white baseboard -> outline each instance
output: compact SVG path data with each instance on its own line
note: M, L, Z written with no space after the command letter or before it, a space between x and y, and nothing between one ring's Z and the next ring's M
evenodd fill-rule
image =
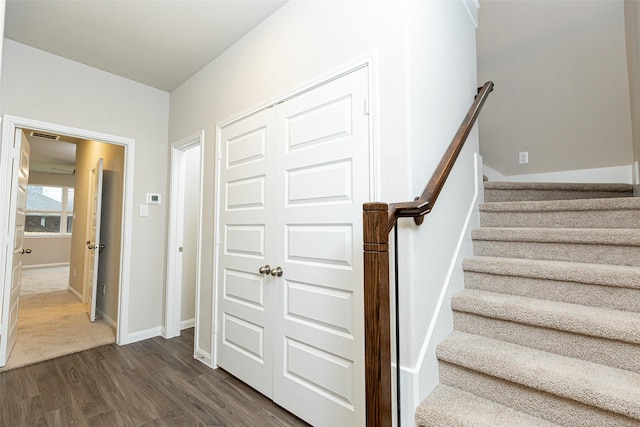
M81 294L79 293L74 289L70 286L67 289L76 297L82 302L83 300L83 298Z
M193 319L182 320L181 322L180 329L182 330L190 328L195 327L195 318L191 318Z
M431 321L416 362L413 368L401 366L401 386L403 394L401 399L403 424L411 424L417 408L425 397L437 384L439 380L438 375L437 360L435 356L435 347L452 329L451 319L452 311L450 304L451 297L462 289L463 285L462 260L472 254L470 231L478 226L478 206L483 200L482 157L476 153L474 160L475 176L475 192L469 203L468 211L451 260L446 278L441 289L437 305L432 316Z
M117 322L112 319L103 312L100 310L96 308L96 314L102 318L102 320L114 329L117 329Z
M610 167L564 171L515 175L506 176L484 164L483 171L490 181L527 182L561 182L584 183L618 183L631 184L633 179L632 165L627 165Z
M119 344L123 345L130 344L136 342L141 341L158 336L161 336L161 327L156 327L145 330L131 333L126 335L125 342Z
M57 267L70 266L70 262L67 262L63 263L56 263L42 264L24 265L23 263L22 267L23 269L42 268L48 268Z
M197 349L194 357L195 359L212 368L216 368L218 367L213 365L213 359L211 354L200 349Z

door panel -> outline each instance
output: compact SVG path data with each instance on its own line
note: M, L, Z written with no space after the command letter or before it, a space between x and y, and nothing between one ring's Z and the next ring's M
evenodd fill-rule
M281 236L276 238L277 265L282 265L284 275L276 280L276 331L274 389L274 401L314 425L341 426L364 425L364 360L362 234L362 204L369 200L369 120L365 111L368 89L367 69L362 69L278 105L277 116L277 188L284 190L277 193L276 230L280 230Z
M217 363L232 374L251 385L266 396L272 397L273 343L273 310L271 277L260 273L259 269L273 260L274 194L274 110L270 109L258 113L222 129L220 140L220 187L219 233L222 242L218 248L218 305L220 313L220 326Z
M13 171L12 176L15 180L11 188L12 193L10 211L15 213L15 222L9 224L10 230L14 238L9 240L12 245L7 251L8 257L7 262L8 274L5 278L11 285L8 290L10 294L4 300L2 322L6 326L7 336L0 336L0 367L5 365L17 338L18 332L17 326L18 322L23 250L23 243L26 215L26 200L29 172L30 147L25 135L21 129L17 129L14 138L14 150L20 149L19 155L14 156L11 162Z
M88 263L89 267L87 274L87 285L85 288L88 296L87 305L87 312L92 323L96 320L96 301L98 286L98 269L101 244L100 240L103 178L103 160L101 157L90 172L90 184L91 182L89 202L90 203L89 212L89 225L88 230L87 245L89 261Z

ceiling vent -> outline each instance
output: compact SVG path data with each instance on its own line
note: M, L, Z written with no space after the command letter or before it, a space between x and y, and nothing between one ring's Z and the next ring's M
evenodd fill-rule
M41 132L33 131L30 134L30 136L35 137L52 140L56 140L56 141L60 139L59 135L50 134Z

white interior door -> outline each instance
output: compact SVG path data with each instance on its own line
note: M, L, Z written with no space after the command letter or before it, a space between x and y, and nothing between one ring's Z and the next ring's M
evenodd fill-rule
M18 331L17 329L22 265L22 257L25 252L23 248L23 239L25 230L26 210L26 201L29 170L30 146L22 130L17 128L14 139L14 148L11 161L12 173L12 181L10 187L11 197L10 212L15 212L15 218L10 219L8 244L6 250L6 266L4 274L5 281L12 286L5 286L5 293L2 306L2 321L0 339L0 367L5 365L17 338Z
M90 171L90 185L87 239L88 270L86 274L85 295L87 295L87 312L92 323L96 320L96 300L98 284L98 269L100 250L104 247L100 242L101 215L102 199L103 175L103 160L101 157L96 164Z
M221 159L219 276L218 280L221 335L218 364L273 399L277 403L316 426L353 426L365 424L362 232L362 204L369 200L369 120L367 111L368 69L361 69L222 129ZM270 274L260 274L259 268L270 265Z
M369 120L367 112L368 77L366 69L361 69L279 105L277 115L276 194L276 265L284 271L276 280L275 312L274 401L315 426L364 426L364 353L362 227L362 204L369 200Z
M220 330L217 357L217 364L267 396L272 397L273 345L273 287L266 266L274 260L275 179L274 144L274 109L267 109L223 129L220 138L220 194L218 235L221 242L218 248L218 301Z

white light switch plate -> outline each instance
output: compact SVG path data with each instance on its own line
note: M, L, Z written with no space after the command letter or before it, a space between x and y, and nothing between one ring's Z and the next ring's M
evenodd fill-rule
M144 204L142 204L140 205L139 216L142 217L148 217L149 213L149 209L148 205Z

